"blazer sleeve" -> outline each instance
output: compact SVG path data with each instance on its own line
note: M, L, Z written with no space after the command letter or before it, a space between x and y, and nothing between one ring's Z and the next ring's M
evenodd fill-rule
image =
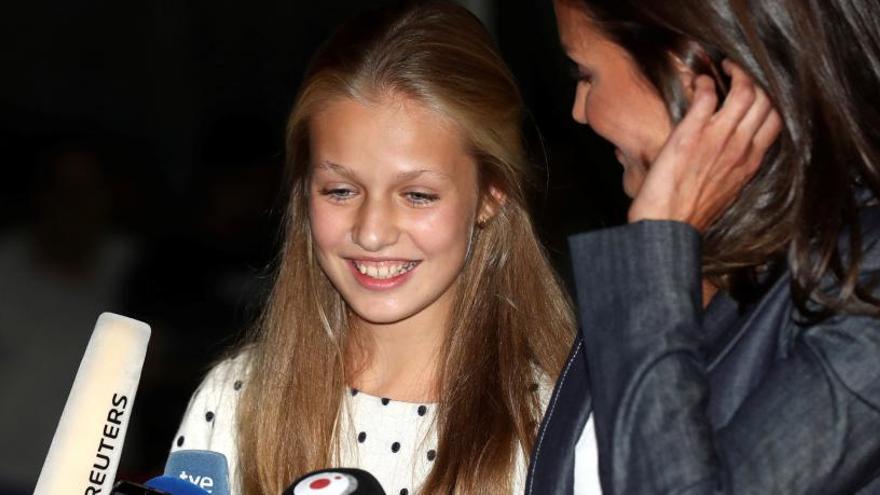
M713 429L705 414L709 392L703 344L699 234L689 226L679 222L647 221L575 236L571 240L577 295L591 382L603 493L701 493L853 493L880 474L880 323L871 317L839 316L799 331L787 355L776 363L726 424ZM765 328L767 332L781 332L776 328Z

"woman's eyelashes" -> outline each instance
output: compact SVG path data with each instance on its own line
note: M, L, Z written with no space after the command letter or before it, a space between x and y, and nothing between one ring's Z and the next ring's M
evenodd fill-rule
M566 59L566 65L570 76L576 81L589 83L592 79L592 74L582 66L570 59Z

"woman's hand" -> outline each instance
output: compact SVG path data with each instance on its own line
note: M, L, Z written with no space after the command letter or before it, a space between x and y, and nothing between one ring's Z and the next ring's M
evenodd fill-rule
M693 100L686 115L670 135L651 167L629 210L629 222L647 219L683 221L702 232L736 199L745 183L756 173L764 156L782 130L782 121L764 91L755 85L744 71L734 63L726 60L723 64L724 71L732 77L731 89L721 108L716 112L717 99L713 81L707 76L696 77Z

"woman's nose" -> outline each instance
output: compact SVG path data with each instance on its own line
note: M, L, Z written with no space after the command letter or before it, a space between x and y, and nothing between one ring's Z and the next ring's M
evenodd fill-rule
M585 83L577 83L574 99L572 106L572 118L577 122L584 125L588 124L586 113L586 96L589 89Z
M352 235L354 242L366 251L377 252L388 246L395 244L398 240L399 232L396 216L391 202L380 198L368 199L361 204L353 230Z

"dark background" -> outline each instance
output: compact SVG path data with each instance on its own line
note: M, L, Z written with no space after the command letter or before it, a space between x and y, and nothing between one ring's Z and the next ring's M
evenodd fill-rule
M309 56L337 23L373 2L352 0L239 2L158 0L146 2L36 0L6 3L0 22L0 367L0 494L31 493L94 322L101 311L119 312L150 323L153 332L118 477L140 481L159 473L188 398L209 366L253 320L269 282L268 274L279 240L280 182L284 125ZM478 13L490 27L521 86L531 116L526 127L535 168L534 215L557 268L568 281L565 236L578 231L620 223L627 205L620 191L620 171L607 145L571 121L569 108L574 86L564 71L550 0L461 0Z

